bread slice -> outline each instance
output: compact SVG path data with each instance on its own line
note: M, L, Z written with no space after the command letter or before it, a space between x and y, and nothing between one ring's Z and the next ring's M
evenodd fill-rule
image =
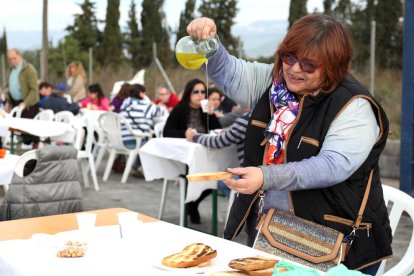
M201 243L195 243L187 246L180 252L164 257L162 261L162 264L169 267L178 268L194 267L202 263L212 259L217 256L217 251L206 245Z
M243 276L250 275L246 272L235 270L231 270L233 271L222 271L212 272L211 276Z
M222 172L218 171L220 172L208 172L191 174L186 176L188 180L188 181L192 182L203 181L210 181L221 180L230 179L232 178L232 174L228 172Z
M235 259L229 262L228 266L234 269L246 271L252 271L264 269L271 268L273 269L274 265L280 260L276 259L273 259L260 256L255 256L257 257L250 257Z

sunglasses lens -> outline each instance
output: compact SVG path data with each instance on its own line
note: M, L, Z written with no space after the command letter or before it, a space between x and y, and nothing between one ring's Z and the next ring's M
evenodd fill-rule
M304 60L306 61L299 60L294 56L290 54L285 52L281 52L280 55L281 58L284 63L289 65L291 66L295 64L297 62L299 62L299 65L302 70L308 73L313 73L318 67L319 66L309 61Z
M192 93L195 94L201 94L199 93L203 94L206 94L206 90L193 90Z

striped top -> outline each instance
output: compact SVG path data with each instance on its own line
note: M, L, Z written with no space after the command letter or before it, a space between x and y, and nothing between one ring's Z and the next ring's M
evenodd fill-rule
M120 110L120 114L129 122L133 130L139 133L150 133L153 128L154 122L154 117L164 116L167 112L165 108L156 105L134 97L129 97L124 100ZM128 130L123 123L121 126L121 132L122 138L124 142L130 140L135 141L134 136Z
M246 130L251 114L251 112L245 112L241 117L237 118L233 124L224 130L218 135L200 134L194 135L193 140L195 142L203 145L207 147L215 148L217 149L231 146L232 145L236 145L238 158L239 162L242 167L244 159L244 145Z

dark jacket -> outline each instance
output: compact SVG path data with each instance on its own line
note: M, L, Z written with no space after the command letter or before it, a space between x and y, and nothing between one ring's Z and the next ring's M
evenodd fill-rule
M189 104L181 103L174 107L174 108L169 115L164 128L163 135L164 137L185 138L185 132L188 127L188 121L190 110ZM206 113L200 112L201 121L207 131L207 118L208 116L209 130L220 129L221 125L217 118L214 114L206 116Z
M366 234L368 229L358 230L356 238L344 262L347 267L353 269L358 269L386 258L392 255L391 244L392 239L387 210L383 200L382 188L379 176L378 160L386 142L388 131L388 121L382 108L362 85L350 76L333 92L329 94L306 95L301 101L300 112L287 142L286 161L290 162L299 161L317 155L321 148L328 130L332 122L341 111L356 97L361 97L366 99L370 102L380 128L380 134L366 161L361 165L353 175L343 182L330 187L310 190L292 191L290 195L293 210L295 215L338 230L347 235L352 231L351 227L340 222L346 219L352 222L355 221L369 177L370 171L373 170L373 179L367 205L363 214L363 223L370 223L370 235ZM245 166L256 166L262 164L265 147L260 145L263 130L257 122L268 122L271 114L268 93L265 93L256 106L252 115L253 124L249 124L245 151L246 155ZM226 227L225 238L233 238L236 232L240 231L244 216L257 198L257 194L251 195L240 195L233 204L229 221ZM330 219L325 215L330 215Z
M80 106L76 103L68 103L66 99L54 93L53 92L50 96L43 100L38 103L40 103L40 107L44 109L51 109L55 113L62 111L69 111L76 115L79 113Z
M15 174L12 179L11 183L3 201L0 205L0 221L60 214L76 212L82 211L82 197L78 174L77 159L77 150L72 147L65 147L49 146L36 151L37 161L35 165L34 170L24 177L20 177Z

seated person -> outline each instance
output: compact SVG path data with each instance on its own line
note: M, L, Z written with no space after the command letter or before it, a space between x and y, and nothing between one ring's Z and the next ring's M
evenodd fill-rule
M89 85L88 90L88 94L87 98L84 99L79 102L79 105L83 108L89 109L92 110L96 110L109 111L110 109L110 103L109 99L105 97L102 89L100 85L101 84L96 83L94 84Z
M157 88L157 98L154 102L155 104L160 105L164 105L167 109L170 112L179 102L180 101L177 95L173 92L169 90L166 86L162 85Z
M234 123L229 127L225 129L217 135L202 134L192 133L190 132L186 133L186 138L188 141L198 143L204 146L218 149L231 146L232 145L236 145L237 149L237 155L239 162L240 166L243 166L244 160L244 145L246 129L252 112L244 112L243 115L236 119ZM230 189L225 185L223 181L218 181L218 188L227 198L230 193Z
M63 90L57 91L52 91L52 86L46 82L42 82L39 86L39 91L40 95L39 106L44 109L51 109L55 113L62 111L71 111L74 115L78 114L80 108L78 104L74 103L68 103L66 99L61 95L65 93L61 91Z
M168 118L164 127L163 136L168 137L184 138L188 135L198 133L207 133L209 130L220 129L221 125L214 112L208 113L203 113L201 106L201 100L206 99L206 86L200 79L193 79L188 82L185 87L182 99L172 110ZM187 209L192 223L197 224L201 224L198 208L199 203L213 191L210 188L209 190L205 190L197 200L187 203Z
M113 112L119 113L123 102L128 96L129 98L129 92L131 88L131 84L125 82L121 87L121 88L114 98L112 99L111 103Z
M128 93L129 97L124 100L119 113L127 120L135 132L146 134L150 134L153 129L154 121L152 120L156 117L162 116L168 112L164 107L158 106L145 100L145 87L139 84L135 84L130 86ZM128 148L133 149L136 147L136 139L128 130L125 125L121 125L121 133L124 145ZM138 155L131 169L131 174L137 176L143 176L139 169L141 165ZM148 140L143 139L141 146Z

